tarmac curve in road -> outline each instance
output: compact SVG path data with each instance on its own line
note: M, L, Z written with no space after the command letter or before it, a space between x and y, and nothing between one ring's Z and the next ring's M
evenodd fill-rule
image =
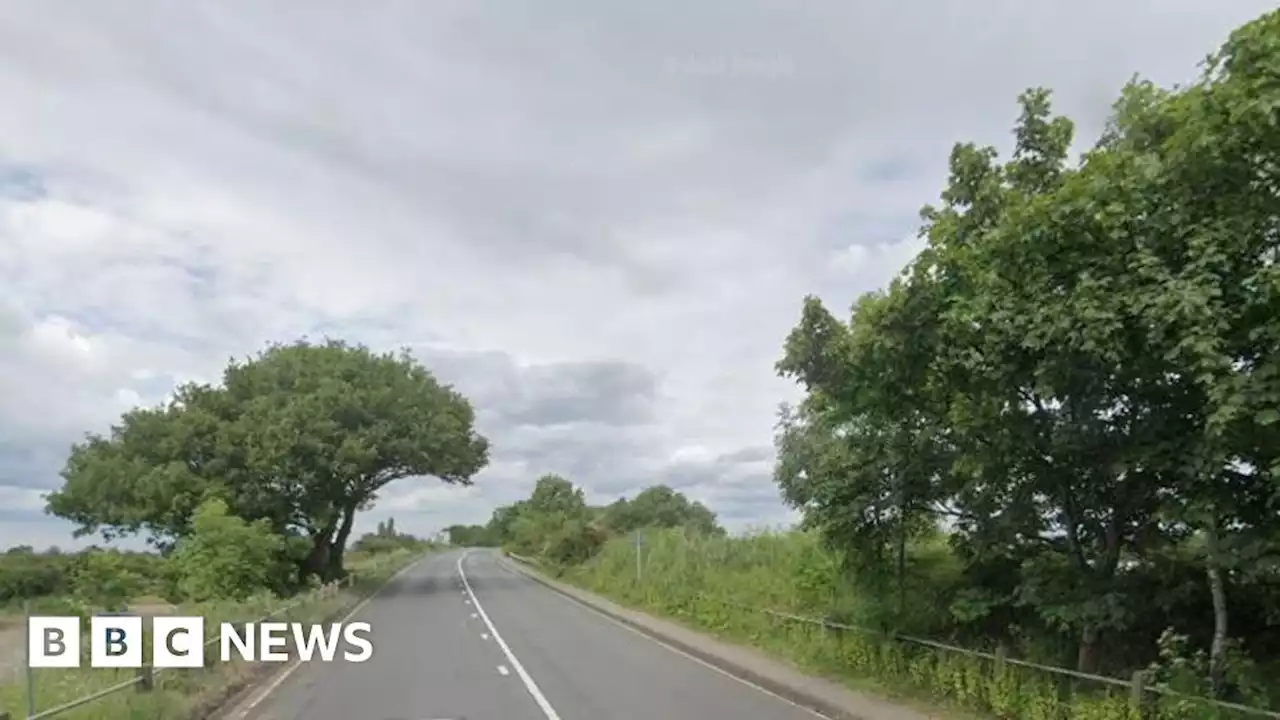
M350 619L370 622L376 655L365 663L309 663L275 680L231 717L252 720L653 720L814 720L821 716L652 640L507 568L497 551L457 550L432 555L400 575Z

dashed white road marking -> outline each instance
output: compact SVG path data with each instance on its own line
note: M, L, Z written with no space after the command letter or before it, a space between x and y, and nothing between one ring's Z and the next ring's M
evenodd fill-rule
M487 627L495 642L498 645L547 720L561 720L560 716L551 705L535 682L503 639L478 600L470 585L463 567L464 560L469 555L469 551L457 559L457 570L465 588L481 618Z
M489 634L487 633L482 633L481 636L482 640L489 640Z
M479 617L480 616L476 613L471 613L471 618L474 619L478 619Z
M497 666L498 673L504 676L509 675L509 671L507 667L502 665Z
M471 605L471 601L469 599L465 599L467 600L464 600L464 603L468 605Z

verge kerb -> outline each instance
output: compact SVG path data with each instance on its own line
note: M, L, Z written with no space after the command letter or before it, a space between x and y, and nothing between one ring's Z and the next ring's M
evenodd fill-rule
M874 720L874 718L856 714L823 698L790 684L750 669L730 660L715 652L688 642L613 610L610 606L617 604L602 598L598 598L586 591L570 587L551 579L513 559L504 557L504 565L567 598L656 640L673 647L735 677L758 686L791 702L819 713L833 720ZM723 641L707 636L717 642ZM691 628L689 632L699 632ZM624 608L631 612L640 612Z

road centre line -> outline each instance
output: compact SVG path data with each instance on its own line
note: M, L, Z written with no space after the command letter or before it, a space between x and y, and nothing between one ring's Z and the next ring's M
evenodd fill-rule
M549 701L504 640L483 608L475 594L467 578L463 565L470 552L463 553L458 559L456 565L460 578L473 606L488 629L495 642L499 647L547 720L562 720Z

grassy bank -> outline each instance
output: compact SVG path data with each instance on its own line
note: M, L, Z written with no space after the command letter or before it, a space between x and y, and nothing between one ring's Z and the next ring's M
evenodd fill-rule
M206 668L190 670L166 670L156 675L151 692L140 692L136 686L121 691L56 717L71 720L170 720L197 717L218 706L265 668L260 664L218 662L216 645L212 655L206 650ZM422 553L402 550L373 556L354 556L349 559L350 578L336 589L314 591L291 598L261 597L245 603L210 603L172 607L171 614L198 614L206 617L206 635L216 638L218 623L254 621L270 614L274 620L316 622L339 617L396 573L420 557ZM40 713L133 679L139 671L83 668L75 669L36 669L35 674L36 709ZM9 683L0 685L0 712L7 711L15 718L25 717L27 705L26 683L22 673L14 673ZM22 653L21 641L12 651ZM56 599L41 604L56 605ZM149 647L143 651L149 657Z
M1086 719L1115 720L1138 718L1129 706L1129 689L1004 663L998 671L994 661L891 638L879 632L833 632L815 624L790 621L758 610L766 608L796 615L834 618L853 626L874 626L879 602L860 595L841 573L836 558L822 548L815 537L799 533L765 534L743 538L686 536L677 530L647 533L639 573L634 545L626 538L613 539L589 563L564 570L562 579L632 607L672 618L720 637L759 648L806 669L882 695L920 701L961 714L1032 720ZM1257 717L1230 710L1212 709L1196 702L1167 698L1148 693L1146 719ZM921 614L931 612L929 596L911 598Z

